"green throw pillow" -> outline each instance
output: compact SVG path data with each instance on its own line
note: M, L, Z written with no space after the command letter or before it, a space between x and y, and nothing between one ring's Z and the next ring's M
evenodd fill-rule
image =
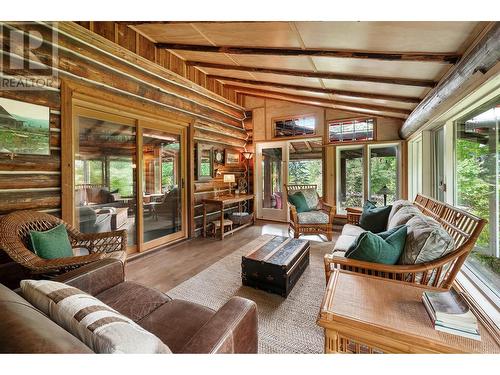
M307 202L302 192L298 192L288 196L288 198L289 202L295 206L298 213L305 212L309 211L310 210L307 204Z
M368 231L361 234L356 241L356 246L349 254L346 252L346 258L354 259L363 261L393 265L397 263L404 249L407 235L407 226L402 224L396 231L387 231L392 233L385 238Z
M74 256L66 228L63 224L61 224L47 231L42 232L34 231L29 232L31 249L40 257L46 259L54 259Z
M378 236L385 240L388 237L394 233L401 228L405 226L406 225L402 224L386 231L377 233ZM352 253L357 246L360 236L358 236L355 241L351 244L345 254L345 257L348 257L350 253Z
M361 215L359 224L364 230L370 231L374 233L378 233L386 230L387 226L388 218L392 208L392 205L380 207L376 207L374 203L370 201L366 201L365 205L363 207L363 211Z

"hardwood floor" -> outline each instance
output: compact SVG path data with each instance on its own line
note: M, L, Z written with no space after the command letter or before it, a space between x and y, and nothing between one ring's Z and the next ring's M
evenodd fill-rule
M182 242L129 261L126 267L126 278L130 281L135 281L162 291L166 292L181 283L202 271L211 265L234 251L246 243L263 234L271 234L288 236L288 224L261 221L257 221L256 225L241 230L227 237L222 241L209 238L198 238ZM311 241L326 241L326 237L315 236L301 236L301 239L307 239ZM334 231L338 233L337 227Z

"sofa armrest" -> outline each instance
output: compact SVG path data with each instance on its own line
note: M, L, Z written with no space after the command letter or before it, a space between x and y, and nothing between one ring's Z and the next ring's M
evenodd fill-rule
M257 311L256 305L253 301L239 297L233 297L220 309L215 314L195 335L186 345L182 350L183 353L257 353L258 347Z
M79 289L91 295L96 295L125 281L124 266L120 260L108 258L100 260L63 274L54 278L54 281L62 282Z
M359 225L360 217L361 219L362 209L348 207L347 209L346 207L347 215L347 223L350 224L355 225Z

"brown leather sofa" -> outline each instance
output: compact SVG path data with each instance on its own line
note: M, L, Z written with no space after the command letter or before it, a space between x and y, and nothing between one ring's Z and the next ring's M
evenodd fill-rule
M113 259L104 259L59 276L56 280L63 282L89 293L131 319L144 328L157 336L175 353L257 353L257 316L255 302L239 297L233 297L217 311L187 301L172 299L166 294L134 282L125 281L124 269L121 262ZM13 291L0 284L0 349L0 353L93 353L88 347L55 323Z

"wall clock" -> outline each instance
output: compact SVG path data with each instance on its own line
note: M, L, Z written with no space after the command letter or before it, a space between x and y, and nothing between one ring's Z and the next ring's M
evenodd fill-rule
M219 163L220 164L224 162L224 156L222 151L220 150L214 150L214 158L215 162Z

